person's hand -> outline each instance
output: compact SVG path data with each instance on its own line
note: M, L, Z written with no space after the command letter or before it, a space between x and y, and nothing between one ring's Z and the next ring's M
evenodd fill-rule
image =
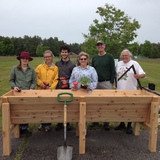
M68 83L67 80L63 79L64 80L61 80L62 85L63 84L67 84Z
M46 82L44 82L42 83L46 86L50 86L50 84Z
M71 87L72 92L73 91L77 91L78 89L73 86L74 87Z
M21 91L18 87L14 87L14 91L19 92Z
M42 89L46 89L46 85L43 83L40 85Z

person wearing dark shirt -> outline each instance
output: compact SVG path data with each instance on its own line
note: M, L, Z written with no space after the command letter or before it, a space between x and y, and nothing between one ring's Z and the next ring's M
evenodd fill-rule
M99 41L96 43L96 47L98 51L98 54L94 55L92 59L92 66L95 68L98 75L98 80L97 89L111 89L114 87L112 87L114 82L115 76L115 65L114 58L112 54L106 53L105 48L105 43L103 41ZM104 122L104 129L108 131L110 130L110 127L108 122ZM90 127L93 127L97 125L99 123L95 122L91 124Z
M58 84L56 88L57 89L69 89L69 81L72 71L75 66L75 64L70 60L69 55L70 50L68 46L66 45L62 45L60 48L61 55L61 59L54 64L58 67L59 71ZM57 130L57 131L61 129L63 129L63 125L62 123L58 123L56 126L55 130ZM67 124L67 129L68 131L72 129L72 128L68 122Z

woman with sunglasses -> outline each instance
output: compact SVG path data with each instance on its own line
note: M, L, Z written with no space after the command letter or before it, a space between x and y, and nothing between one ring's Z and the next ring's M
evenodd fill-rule
M34 59L32 58L31 58L28 52L21 52L20 56L17 57L17 58L19 61L19 65L12 67L11 73L10 76L10 80L11 88L16 92L20 92L22 90L26 90L35 89L36 85L36 75L35 70L31 67L29 65L29 61L31 61ZM20 124L20 136L22 137L27 136L32 134L28 129L28 124Z
M91 66L89 66L89 56L88 54L84 52L80 52L80 54L78 56L77 62L77 66L73 69L69 82L71 90L75 91L79 89L82 89L87 91L91 91L96 88L98 80L98 77L95 69ZM81 81L88 81L86 87L81 87L83 86L83 82Z

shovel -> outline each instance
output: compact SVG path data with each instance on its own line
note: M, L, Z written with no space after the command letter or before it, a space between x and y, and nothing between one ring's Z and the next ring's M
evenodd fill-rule
M60 160L71 160L72 158L72 154L73 148L72 146L68 146L66 140L66 134L67 118L67 102L72 102L73 100L73 95L72 93L62 92L63 93L59 93L57 97L57 100L60 102L64 102L64 144L63 146L59 146L57 149L57 159ZM70 96L69 99L65 100L62 99L61 95L68 95Z

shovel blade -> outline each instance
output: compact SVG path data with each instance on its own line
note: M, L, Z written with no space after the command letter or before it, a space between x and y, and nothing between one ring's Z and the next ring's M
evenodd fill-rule
M61 146L57 148L57 160L72 160L72 155L73 147L71 146Z

